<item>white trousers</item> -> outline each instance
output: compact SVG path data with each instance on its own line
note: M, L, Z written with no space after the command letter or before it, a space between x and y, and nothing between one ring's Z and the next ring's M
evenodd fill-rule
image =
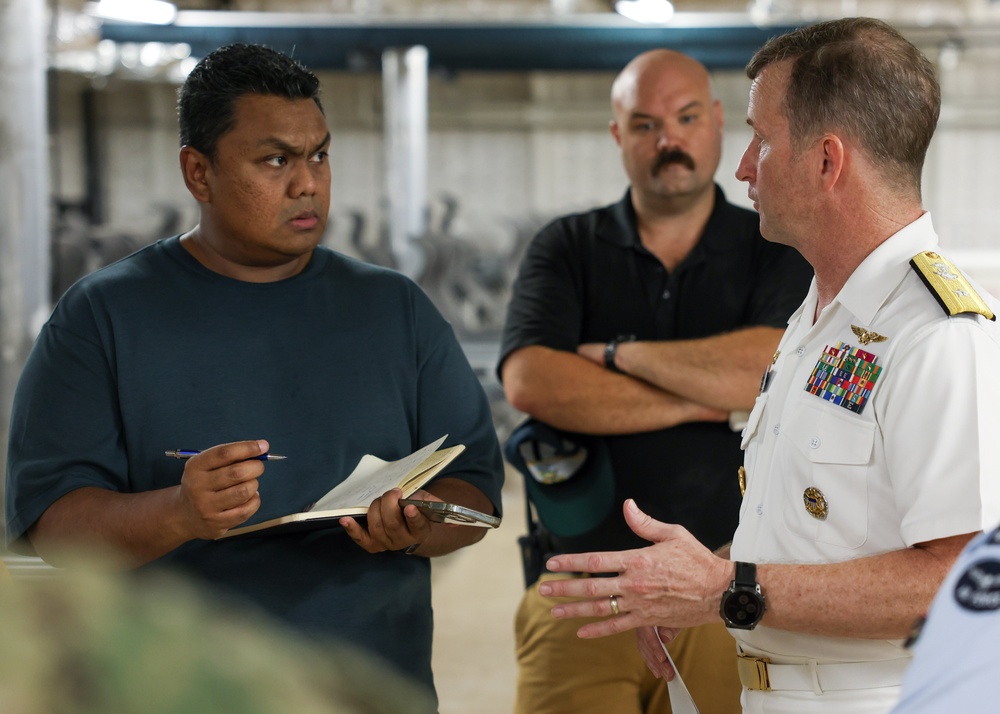
M874 689L831 691L818 695L809 691L774 691L770 692L743 690L741 700L744 714L888 714L900 697L901 687L895 686Z

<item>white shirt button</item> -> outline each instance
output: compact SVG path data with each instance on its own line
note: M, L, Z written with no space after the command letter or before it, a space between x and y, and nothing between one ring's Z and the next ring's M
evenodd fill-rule
M819 448L821 444L821 440L817 437L812 437L809 443L810 448L815 449Z
M778 435L780 431L780 424L776 424L773 428L773 433L774 435Z
M805 354L806 350L805 346L800 346L796 351L798 356L801 356Z
M759 503L756 507L756 511L757 515L762 515L763 511L763 505Z

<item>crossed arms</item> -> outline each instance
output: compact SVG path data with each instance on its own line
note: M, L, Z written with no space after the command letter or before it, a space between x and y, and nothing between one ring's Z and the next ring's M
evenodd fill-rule
M749 327L716 336L687 340L620 343L616 363L625 375L604 368L604 344L586 344L579 346L576 354L540 346L527 346L509 354L502 367L503 381L508 400L516 408L558 428L581 433L604 434L624 434L658 430L693 421L724 421L730 411L747 410L752 406L761 375L770 362L783 330L770 327Z

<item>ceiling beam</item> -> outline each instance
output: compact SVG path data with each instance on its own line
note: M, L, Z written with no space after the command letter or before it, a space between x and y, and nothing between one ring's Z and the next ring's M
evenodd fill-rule
M174 25L160 26L104 22L101 37L119 42L188 43L197 58L218 47L235 42L263 44L292 55L311 69L379 71L384 49L420 45L428 48L430 69L452 71L617 71L636 55L651 48L668 47L693 56L711 69L740 69L767 39L792 28L785 26L757 27L741 14L679 13L669 26L641 26L610 15L584 15L553 22L441 22L363 21L358 18L321 14L181 11Z

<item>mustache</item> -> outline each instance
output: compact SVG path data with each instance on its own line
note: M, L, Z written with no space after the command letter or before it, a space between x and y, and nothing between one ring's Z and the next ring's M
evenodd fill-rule
M662 151L654 161L651 170L653 176L657 175L662 168L672 163L678 163L693 171L695 168L695 164L693 158L685 152L677 149Z

